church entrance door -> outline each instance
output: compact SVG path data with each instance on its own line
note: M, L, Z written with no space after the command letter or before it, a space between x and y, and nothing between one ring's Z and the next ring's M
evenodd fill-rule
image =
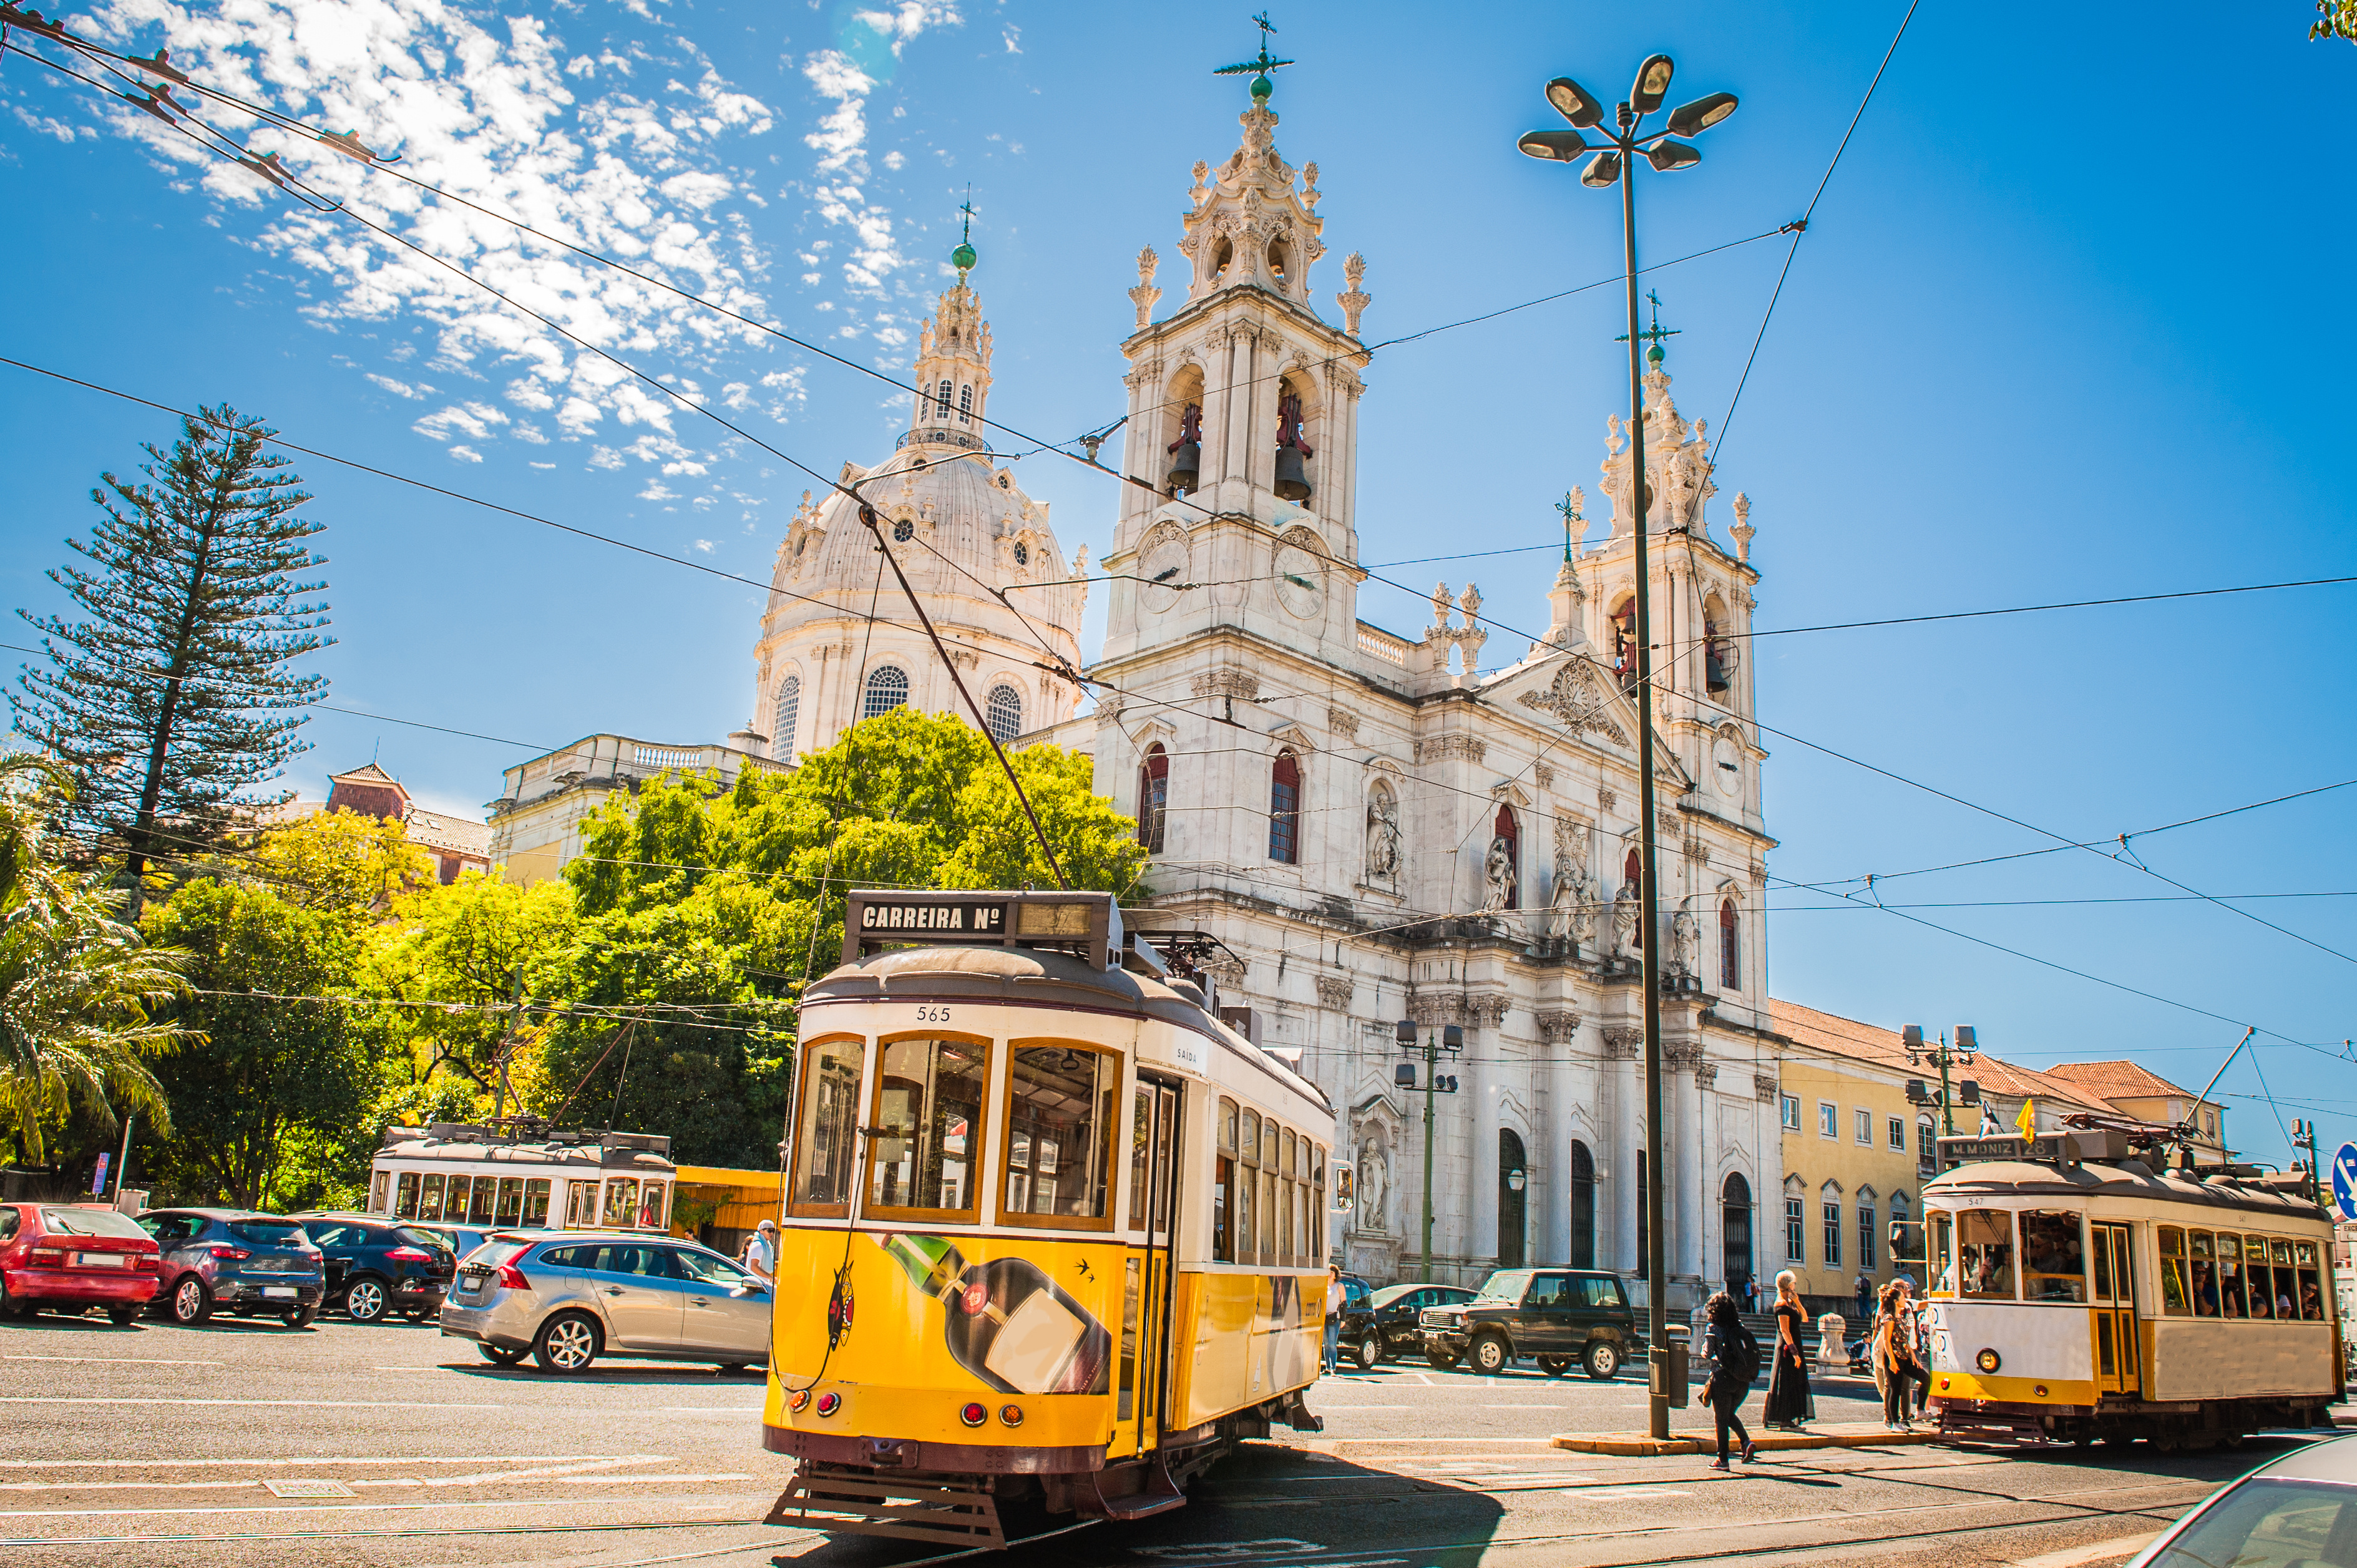
M1500 1269L1521 1268L1525 1261L1525 1200L1527 1183L1524 1145L1519 1136L1510 1129L1499 1129L1499 1183L1497 1264Z

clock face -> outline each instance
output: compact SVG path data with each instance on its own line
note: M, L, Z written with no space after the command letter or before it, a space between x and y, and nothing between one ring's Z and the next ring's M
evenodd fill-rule
M1714 744L1712 754L1714 779L1718 792L1728 798L1739 796L1743 784L1741 750L1730 737L1721 735Z
M1155 613L1166 612L1177 604L1181 591L1179 585L1186 581L1189 553L1187 542L1179 536L1166 533L1150 543L1138 559L1137 574L1141 579L1140 596L1144 608Z
M1297 544L1283 542L1277 548L1275 559L1275 585L1278 601L1288 613L1304 619L1313 618L1322 613L1327 566L1319 556Z

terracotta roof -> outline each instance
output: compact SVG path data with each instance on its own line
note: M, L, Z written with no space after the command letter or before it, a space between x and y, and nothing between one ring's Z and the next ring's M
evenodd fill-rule
M2069 1081L2083 1091L2108 1100L2174 1097L2190 1100L2193 1094L2131 1061L2118 1060L2060 1064L2049 1069L2049 1076Z
M1770 1000L1770 1027L1798 1043L1875 1065L1928 1078L1936 1076L1936 1066L1908 1063L1900 1030L1867 1024L1776 999ZM2055 1076L2007 1062L1984 1052L1959 1077L1969 1076L1993 1094L2013 1099L2027 1097L2093 1110L2111 1109L2087 1086L2072 1084Z
M412 806L404 822L408 839L421 845L488 859L492 837L489 824Z
M367 783L398 784L398 780L372 761L358 768L329 776L331 783L350 780Z

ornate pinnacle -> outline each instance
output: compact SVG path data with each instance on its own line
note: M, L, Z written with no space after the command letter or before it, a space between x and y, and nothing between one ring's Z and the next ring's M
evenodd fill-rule
M1141 330L1151 325L1151 310L1162 292L1152 285L1158 267L1158 256L1150 245L1142 249L1137 258L1139 284L1128 292L1137 313L1136 327Z
M1350 288L1335 296L1344 312L1346 332L1352 337L1359 336L1361 318L1365 308L1372 303L1372 297L1361 289L1366 264L1363 255L1354 252L1345 260L1343 271Z

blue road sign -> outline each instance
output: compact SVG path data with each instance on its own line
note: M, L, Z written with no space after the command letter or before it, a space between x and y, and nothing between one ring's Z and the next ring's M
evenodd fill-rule
M2344 1143L2337 1152L2332 1164L2332 1187L2335 1208L2344 1219L2357 1219L2357 1144Z

